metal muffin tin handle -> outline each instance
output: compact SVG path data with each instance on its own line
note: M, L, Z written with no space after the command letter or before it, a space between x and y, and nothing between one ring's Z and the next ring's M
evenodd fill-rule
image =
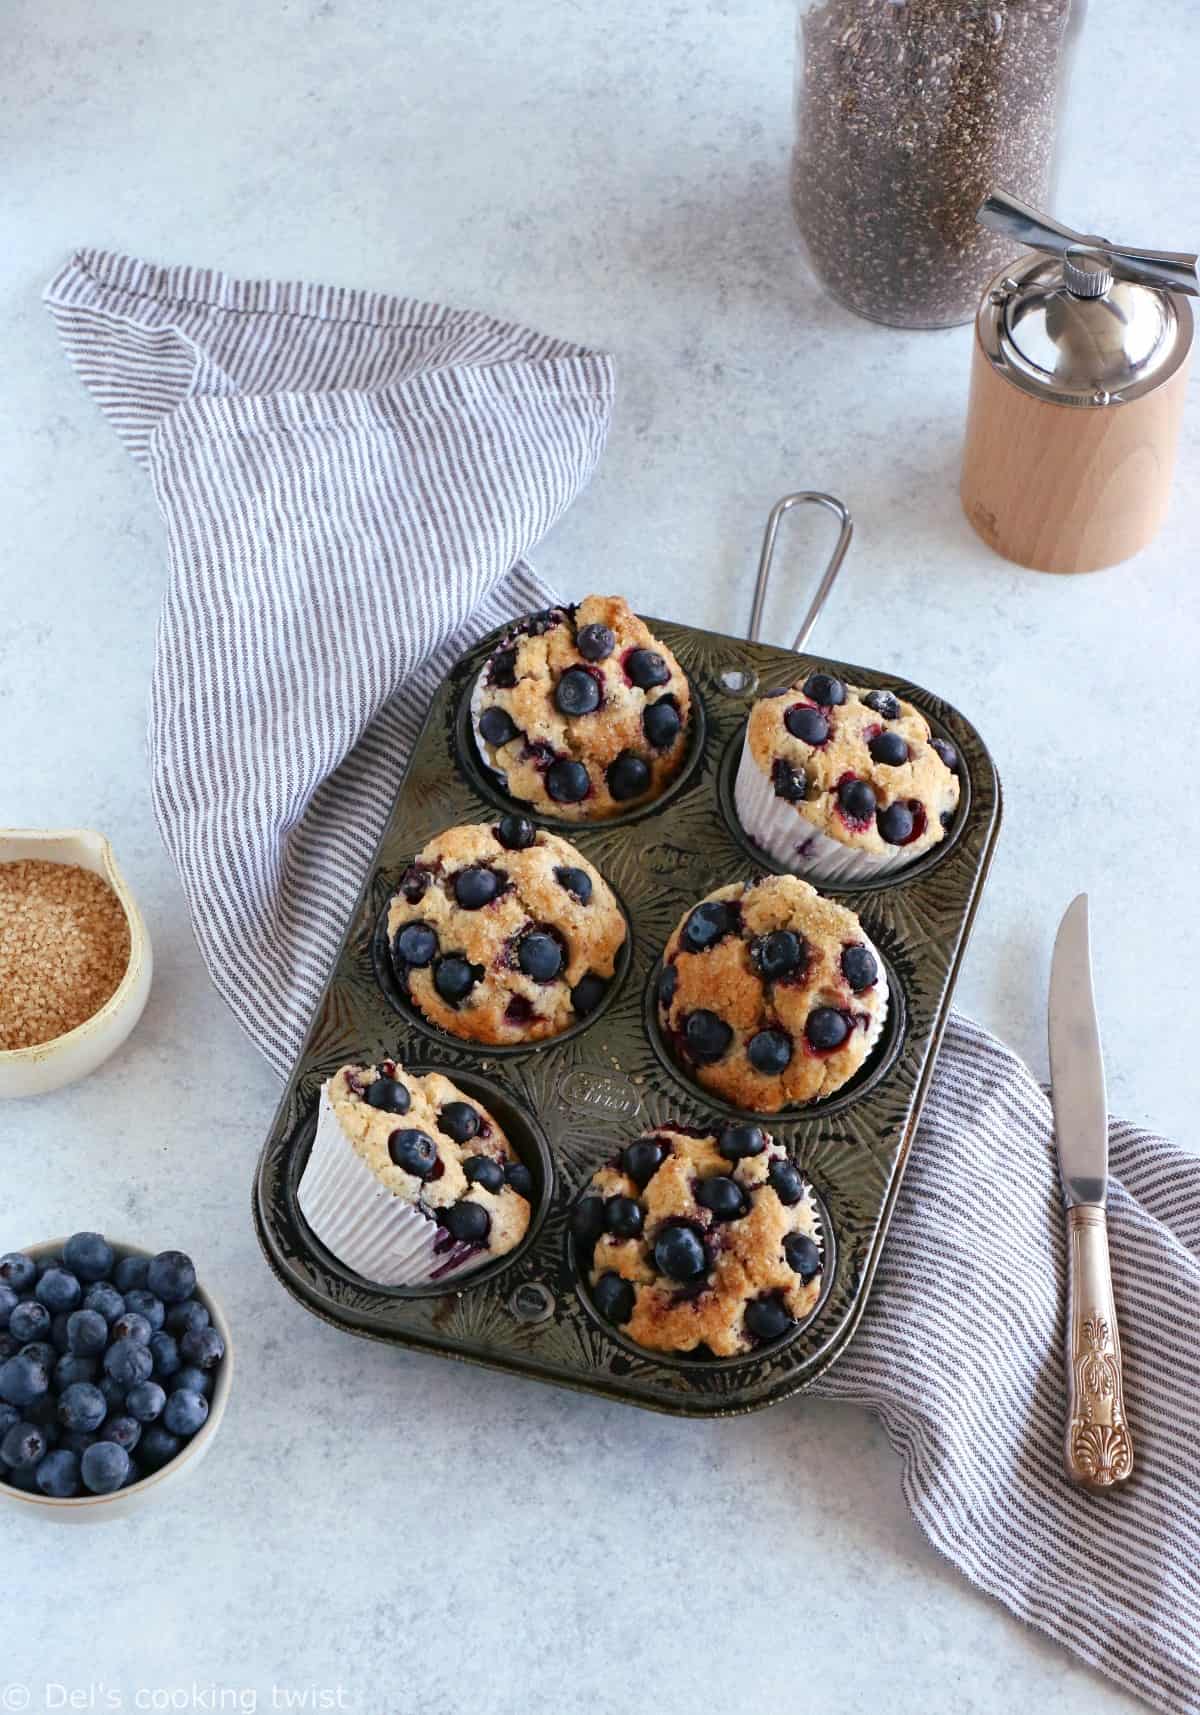
M763 538L747 638L751 643L758 640L780 522L785 514L799 504L815 504L831 512L841 523L836 544L811 603L791 646L794 653L805 649L847 554L853 534L853 523L850 513L842 502L830 494L812 491L787 494L775 504L769 515Z

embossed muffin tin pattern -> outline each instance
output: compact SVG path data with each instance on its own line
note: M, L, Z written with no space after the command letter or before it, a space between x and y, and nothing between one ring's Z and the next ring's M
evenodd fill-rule
M679 778L655 804L596 826L533 817L571 839L609 880L632 925L630 943L606 1002L589 1021L551 1041L501 1051L452 1039L399 1001L380 959L379 921L407 863L438 831L458 823L489 821L514 804L492 782L474 750L466 711L472 683L499 632L464 657L435 695L326 990L261 1154L254 1192L255 1223L267 1259L286 1288L311 1312L350 1332L558 1383L678 1415L713 1416L752 1410L785 1398L809 1384L846 1347L864 1308L999 827L1001 789L988 751L967 720L936 698L885 673L650 619L690 676L699 717L693 747ZM855 910L888 964L893 1009L883 1041L855 1079L829 1100L761 1119L813 1182L832 1230L831 1267L816 1312L793 1338L742 1359L711 1362L657 1359L603 1324L577 1288L567 1224L570 1206L600 1164L654 1123L715 1126L735 1111L688 1079L659 1038L652 995L662 947L687 906L716 887L773 869L738 830L730 790L751 696L722 689L732 668L761 695L818 665L855 684L893 688L917 706L960 751L964 789L955 825L939 848L884 882L823 889ZM387 1058L441 1071L492 1107L533 1171L539 1195L529 1236L518 1250L443 1290L377 1288L345 1269L312 1235L298 1209L295 1192L311 1144L320 1086L341 1064Z

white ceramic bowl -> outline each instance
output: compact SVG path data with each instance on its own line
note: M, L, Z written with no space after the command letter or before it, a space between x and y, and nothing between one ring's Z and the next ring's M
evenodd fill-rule
M129 1514L164 1493L167 1488L192 1474L212 1444L225 1412L233 1376L233 1348L229 1325L220 1306L199 1281L194 1295L208 1308L211 1320L225 1342L225 1354L215 1373L209 1413L205 1423L174 1460L128 1487L106 1495L83 1494L72 1498L53 1498L15 1488L0 1480L0 1501L59 1522L92 1523ZM24 1249L23 1253L37 1259L61 1252L68 1236ZM118 1258L131 1255L149 1258L158 1253L110 1239Z
M72 1030L47 1042L20 1049L0 1050L0 1098L32 1096L60 1088L89 1075L124 1043L144 1010L152 975L152 951L143 918L118 867L108 840L91 830L0 830L0 863L29 859L76 865L104 878L115 893L128 921L130 936L129 964L116 990L98 1011Z

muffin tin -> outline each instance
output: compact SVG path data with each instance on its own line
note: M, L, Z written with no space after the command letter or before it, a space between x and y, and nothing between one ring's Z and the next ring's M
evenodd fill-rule
M690 677L696 714L692 748L680 775L657 802L595 826L534 815L537 824L564 832L605 876L625 909L631 934L606 1001L593 1016L549 1042L499 1049L463 1042L426 1023L395 989L379 924L406 864L435 833L458 823L489 821L513 805L480 761L470 731L470 688L501 631L464 656L436 693L335 965L260 1157L254 1195L256 1228L269 1263L287 1289L311 1312L350 1332L511 1371L679 1415L717 1416L760 1408L806 1387L846 1347L865 1305L997 834L1001 812L1000 785L987 748L963 716L928 693L884 673L648 618ZM759 1118L812 1180L830 1237L822 1296L809 1320L783 1341L743 1357L713 1361L654 1356L600 1320L577 1278L567 1225L569 1207L599 1165L649 1126L670 1120L706 1128L737 1112L690 1081L658 1035L653 998L661 949L684 910L714 887L772 869L737 827L730 790L752 697L789 684L816 666L859 685L894 688L960 751L963 791L955 823L939 847L893 877L823 890L856 911L887 964L893 1004L883 1039L857 1077L828 1100ZM495 1112L534 1176L538 1194L530 1233L516 1251L443 1289L379 1288L347 1271L311 1234L295 1195L314 1132L320 1086L341 1064L388 1059L444 1072Z

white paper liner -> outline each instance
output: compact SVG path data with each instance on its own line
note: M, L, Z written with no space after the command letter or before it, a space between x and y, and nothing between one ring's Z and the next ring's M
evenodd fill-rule
M320 1099L317 1128L297 1194L302 1214L318 1238L348 1268L376 1284L394 1286L436 1285L488 1261L490 1252L479 1246L455 1241L429 1216L388 1189L377 1178L346 1138L323 1086Z
M771 858L790 872L815 882L833 883L874 879L901 868L913 860L901 846L892 854L880 855L847 845L825 834L800 814L797 807L776 795L772 782L752 756L747 732L735 782L734 795L738 819L745 833Z
M471 724L478 754L484 767L501 789L507 790L507 774L493 764L488 746L480 730L479 723L484 707L485 680L489 663L485 664L476 677L472 688L470 704Z

